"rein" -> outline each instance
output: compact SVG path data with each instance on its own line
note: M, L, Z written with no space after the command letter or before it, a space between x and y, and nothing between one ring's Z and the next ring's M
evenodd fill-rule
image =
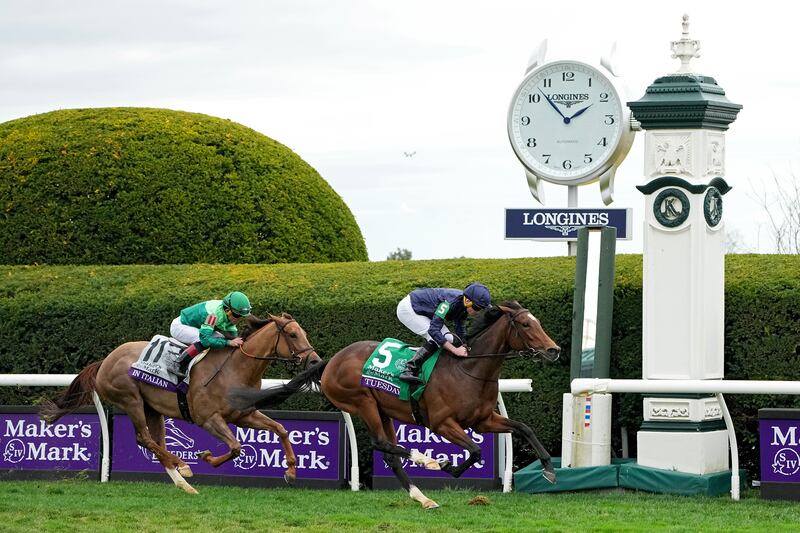
M265 356L254 355L246 351L244 347L244 343L238 347L232 348L220 367L216 371L206 382L203 386L206 386L215 379L237 350L247 357L258 360L274 360L292 364L295 367L299 365L302 360L300 355L309 351L315 351L312 346L296 352L287 338L286 343L290 349L291 359L278 355L277 349L281 336L285 337L284 327L290 323L297 322L293 319L288 321L282 326L275 321L273 321L279 333L276 337L276 341L271 352Z
M265 356L254 355L246 351L244 347L244 343L237 348L242 354L250 358L260 360L276 360L292 364L296 366L300 363L302 354L310 351L314 351L313 347L309 345L309 347L298 351L296 351L289 341L283 329L289 324L296 321L293 319L288 321L282 326L276 322L274 322L279 333L276 337L276 341L270 353ZM291 359L278 355L277 349L281 336L285 339L286 343L290 350Z
M528 309L518 309L513 315L509 316L511 326L513 327L514 333L522 339L523 339L523 344L527 347L523 350L511 350L507 352L475 355L469 355L468 358L487 358L504 356L508 359L513 359L529 355L533 357L537 356L544 359L545 357L543 352L534 348L528 347L518 330L518 326L516 321L516 317L523 313L529 313ZM476 339L480 337L490 329L488 328L476 335ZM447 352L450 356L457 357L452 354ZM471 377L475 377L468 374ZM468 350L470 349L468 345ZM474 378L478 379L482 378Z

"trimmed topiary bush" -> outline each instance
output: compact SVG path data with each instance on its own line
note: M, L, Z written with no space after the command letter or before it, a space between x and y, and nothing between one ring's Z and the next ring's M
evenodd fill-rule
M5 264L144 264L335 262L368 260L364 239L350 210L328 183L295 153L274 140L234 122L200 114L147 108L109 108L54 111L0 124L0 250Z

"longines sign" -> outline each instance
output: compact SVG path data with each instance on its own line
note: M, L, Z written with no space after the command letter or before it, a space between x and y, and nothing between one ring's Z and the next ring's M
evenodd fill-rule
M505 216L505 239L520 239L562 241L572 241L577 240L577 230L582 227L603 227L607 226L617 228L617 240L630 240L632 236L631 228L632 208L613 209L597 208L543 208L539 209L506 209Z

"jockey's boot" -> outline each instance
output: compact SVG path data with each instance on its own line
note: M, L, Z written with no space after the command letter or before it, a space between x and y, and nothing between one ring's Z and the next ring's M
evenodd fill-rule
M178 371L181 376L185 376L188 370L188 367L192 359L201 352L204 348L201 342L198 341L187 346L178 356Z
M430 340L417 350L417 351L413 357L407 361L405 369L399 376L400 380L410 384L422 384L423 380L419 377L419 373L424 362L438 349L438 345L434 341Z

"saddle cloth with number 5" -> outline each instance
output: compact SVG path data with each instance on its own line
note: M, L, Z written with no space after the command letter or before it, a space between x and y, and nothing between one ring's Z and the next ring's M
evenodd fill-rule
M361 386L377 389L398 397L404 401L408 401L410 397L410 385L400 380L398 376L405 370L406 362L415 355L417 348L393 338L385 338L376 348L366 361L362 369ZM414 391L413 396L418 401L423 392L441 352L441 347L423 364L420 374L423 383Z

